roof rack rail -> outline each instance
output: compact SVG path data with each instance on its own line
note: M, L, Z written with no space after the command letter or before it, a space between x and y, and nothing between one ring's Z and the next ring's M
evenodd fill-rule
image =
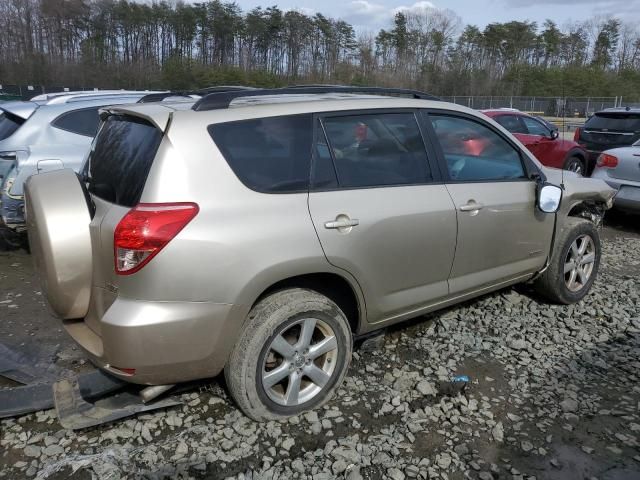
M277 95L295 95L312 94L341 93L383 95L409 96L414 99L435 100L440 100L438 97L419 91L407 89L376 87L331 86L330 86L296 86L270 89L260 89L230 92L216 93L211 93L205 96L193 105L192 109L195 111L203 111L228 108L231 102L238 98L247 97Z
M191 99L195 96L201 97L211 93L218 93L251 90L255 90L255 87L239 86L232 86L222 85L220 86L213 86L190 90L181 90L152 93L141 98L137 103L143 103L160 102L173 97L181 97Z
M170 98L178 97L187 98L193 99L190 92L178 91L172 91L168 92L154 93L143 96L135 103L143 103L160 102Z

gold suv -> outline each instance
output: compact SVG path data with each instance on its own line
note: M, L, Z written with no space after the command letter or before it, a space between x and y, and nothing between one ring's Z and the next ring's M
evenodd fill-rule
M601 251L597 227L615 192L602 181L543 167L512 134L481 113L414 91L353 87L306 87L213 93L198 101L109 107L102 112L102 123L80 176L66 169L30 177L27 186L27 218L31 247L44 280L47 299L69 333L98 366L123 379L140 384L164 385L217 375L224 370L230 392L246 414L255 419L281 418L323 405L341 383L350 362L353 337L517 283L530 282L552 302L575 303L587 294L597 274Z

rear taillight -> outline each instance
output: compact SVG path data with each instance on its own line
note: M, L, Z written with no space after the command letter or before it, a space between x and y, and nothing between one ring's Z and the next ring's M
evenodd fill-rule
M135 273L145 265L181 231L195 216L200 209L196 203L142 203L131 209L121 220L114 231L114 244L115 270L117 274L124 275Z
M598 167L607 168L613 168L617 167L618 163L618 158L609 154L603 153L598 157L597 164Z
M574 141L577 142L578 142L580 138L581 129L582 128L578 127L575 129L574 136Z

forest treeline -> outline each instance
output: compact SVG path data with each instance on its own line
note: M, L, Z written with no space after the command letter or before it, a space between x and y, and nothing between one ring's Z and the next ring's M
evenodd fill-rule
M235 3L212 0L199 3L139 2L124 0L0 0L0 83L139 88L190 88L218 84L250 84L258 86L276 86L300 82L388 85L416 88L443 95L623 96L628 99L640 100L640 27L608 16L560 25L550 19L540 25L533 22L492 23L483 28L463 24L459 16L451 10L428 8L401 11L389 20L389 27L376 32L356 32L351 24L319 13L310 15L273 6L244 11Z

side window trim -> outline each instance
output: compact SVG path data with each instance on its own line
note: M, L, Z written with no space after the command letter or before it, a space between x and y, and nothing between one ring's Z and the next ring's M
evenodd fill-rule
M98 110L103 107L97 106L89 107L67 111L59 115L53 120L50 123L52 127L77 135L80 135L86 137L93 138L97 135L101 121L98 115ZM68 116L72 115L76 113L87 111L90 111L95 109L98 119L96 133L95 131L94 135L90 135L76 131L56 125L56 123Z
M315 113L312 117L313 126L312 145L312 153L311 157L308 187L308 192L317 191L328 191L339 190L338 175L335 164L335 159L334 154L331 148L329 148L329 144L325 129L318 115ZM337 186L328 188L316 187L316 165L318 161L318 149L317 147L321 138L327 146L331 160L331 167L333 171Z
M509 138L490 124L475 116L462 112L433 108L421 109L421 112L424 117L427 130L432 139L436 151L436 155L443 177L444 183L481 183L504 182L514 182L533 181L533 176L542 174L535 164L529 160L525 152ZM441 147L430 119L430 114L447 116L461 118L467 120L474 121L489 129L515 149L519 157L526 175L526 178L514 179L482 180L455 180L450 178L444 154Z
M323 112L318 112L314 114L314 144L310 177L310 191L318 192L331 191L339 191L378 188L391 188L421 185L443 184L443 178L439 164L437 160L437 152L428 134L425 130L425 126L421 114L420 116L421 109L413 108L386 108L384 109L368 109L346 110ZM346 187L340 186L335 156L328 137L326 133L323 121L326 118L334 118L364 115L374 115L393 114L396 113L413 113L425 150L425 154L427 161L426 165L431 174L432 180L428 182L411 184ZM318 132L318 125L320 125L321 131L329 148L334 170L338 184L337 188L315 188L313 184L314 179L313 176L315 167L317 151L315 147L320 136L320 132Z

